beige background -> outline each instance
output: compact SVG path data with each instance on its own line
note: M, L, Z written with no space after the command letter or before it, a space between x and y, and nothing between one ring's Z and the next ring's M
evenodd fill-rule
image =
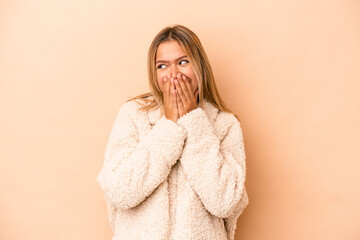
M102 165L104 150L117 111L126 98L147 91L146 54L151 41L157 32L167 25L179 23L189 27L198 35L211 61L220 93L231 108L241 118L247 154L247 186L250 204L239 219L236 239L251 240L360 239L360 153L360 116L359 112L360 94L360 1L313 1L194 1L74 1L17 0L13 1L0 1L0 105L1 109L0 198L0 240L79 239L96 240L112 238L104 197L95 179Z

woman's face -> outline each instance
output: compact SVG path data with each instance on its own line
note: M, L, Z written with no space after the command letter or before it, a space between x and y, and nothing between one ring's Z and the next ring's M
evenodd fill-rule
M156 66L155 64L157 75L157 80L160 88L163 93L164 85L163 79L165 76L169 77L171 73L171 77L177 78L177 73L180 73L188 78L191 86L192 93L194 94L198 87L198 82L192 67L189 62L185 52L180 45L176 40L170 40L161 43L158 47L156 57ZM166 79L170 80L169 78Z

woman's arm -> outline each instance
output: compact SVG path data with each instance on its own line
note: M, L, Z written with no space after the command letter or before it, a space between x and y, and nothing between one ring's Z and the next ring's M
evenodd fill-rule
M185 128L187 132L187 139L180 160L187 178L195 192L197 193L207 210L212 214L220 218L226 218L239 209L241 198L245 189L244 185L246 176L245 154L243 138L240 122L232 115L222 115L221 123L229 127L225 137L221 142L215 134L213 127L207 117L205 111L201 108L196 108L179 118L177 123Z
M156 125L143 138L139 139L138 130L132 118L136 118L136 110L135 102L124 103L118 113L109 138L104 157L104 164L97 178L97 181L106 195L107 199L115 206L122 209L129 209L139 204L157 188L159 184L165 180L170 172L172 167L181 155L186 136L186 132L183 128L164 116L157 121Z

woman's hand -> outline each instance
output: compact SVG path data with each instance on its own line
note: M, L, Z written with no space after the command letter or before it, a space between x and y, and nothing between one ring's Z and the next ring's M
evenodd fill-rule
M179 112L179 117L180 117L194 109L198 107L197 101L198 97L198 88L195 93L195 94L192 93L191 86L186 76L181 74L182 73L178 73L176 77L178 78L174 80L176 89L176 96L178 112Z
M173 78L170 78L172 74L169 74L163 78L164 84L163 96L164 98L164 109L165 117L175 122L179 119L179 114L177 106L177 94L175 91L175 86L173 80Z

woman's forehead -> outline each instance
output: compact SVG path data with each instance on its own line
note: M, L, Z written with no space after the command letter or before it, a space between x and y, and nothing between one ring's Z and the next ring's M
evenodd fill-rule
M170 40L172 41L167 41L162 43L158 46L157 53L157 59L162 60L171 60L176 59L181 56L186 55L185 51L183 49L180 44L176 41L174 40Z

